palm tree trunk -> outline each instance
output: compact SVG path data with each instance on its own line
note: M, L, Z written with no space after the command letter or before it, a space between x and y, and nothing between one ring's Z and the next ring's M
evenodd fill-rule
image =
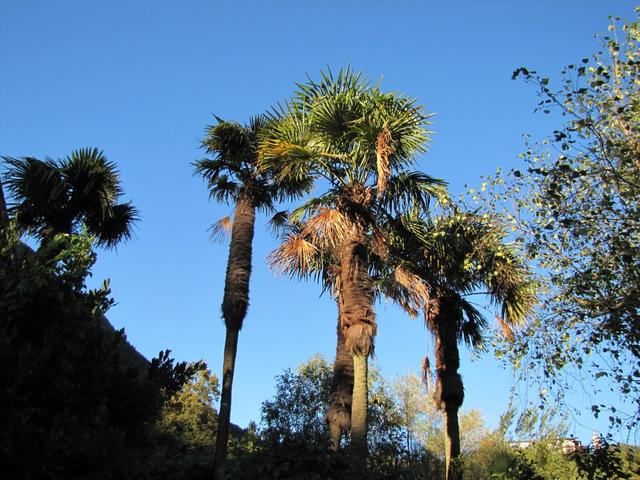
M366 476L367 448L367 409L368 403L367 392L367 358L373 352L374 340L377 330L373 305L373 289L367 266L366 236L363 228L355 225L351 236L342 244L340 261L341 295L343 303L342 319L344 327L346 348L353 357L354 369L354 383L351 422L352 456L353 464L358 473Z
M339 297L337 301L339 311L337 329L337 339L336 354L334 362L332 384L329 398L330 404L325 417L326 421L329 426L330 434L330 440L328 450L333 453L339 449L342 435L350 430L351 426L351 412L354 381L353 362L353 358L347 349L342 320L341 315L341 299Z
M458 418L458 407L454 406L449 406L444 409L445 432L445 449L446 471L446 480L462 480L459 462L460 450L460 436Z
M368 363L366 355L353 355L354 375L353 401L351 419L351 438L354 460L354 465L359 472L365 472L368 451L367 438L367 418L368 396Z
M225 341L223 368L223 376L221 398L218 420L215 455L214 461L215 475L215 480L224 480L228 442L230 422L233 376L235 368L239 331L235 330L227 329Z
M226 327L221 396L214 463L214 474L216 480L224 480L229 432L233 380L235 368L238 338L248 306L249 294L249 282L251 270L252 243L254 231L255 215L255 208L250 198L241 195L236 204L226 276L222 312Z
M457 309L456 302L445 297L438 299L438 313L435 319L434 331L435 337L435 353L437 380L437 385L435 396L437 406L443 411L445 419L445 440L446 480L461 480L462 474L459 467L460 453L460 436L458 420L458 411L464 400L464 391L461 377L458 373L460 364L457 334L462 313Z

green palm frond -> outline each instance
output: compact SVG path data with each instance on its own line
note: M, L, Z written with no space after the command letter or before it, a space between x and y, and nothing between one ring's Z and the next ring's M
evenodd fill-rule
M67 183L70 194L68 201L70 208L79 211L83 209L89 210L92 215L107 218L113 202L122 194L119 178L119 173L115 164L109 161L103 153L97 149L80 149L61 161L58 166Z
M308 108L315 101L320 98L343 95L357 96L372 88L369 78L362 71L356 72L349 66L338 71L336 76L330 68L325 71L320 72L321 78L319 82L314 81L308 74L306 83L297 83L298 90L295 95L293 100L293 104L298 107L303 109Z
M58 224L69 223L68 214L61 214L66 207L67 192L68 188L63 176L55 162L49 159L44 161L29 157L22 158L2 157L8 167L4 177L5 184L9 193L15 202L11 210L12 215L16 217L19 227L29 230L34 230L37 234L51 222Z
M380 203L388 212L397 213L405 212L413 208L417 208L425 212L429 210L431 201L435 199L442 204L447 204L449 196L446 189L447 183L444 181L430 176L422 172L408 171L396 175L389 178L384 195L380 198Z
M108 248L113 248L123 240L132 238L133 232L133 227L139 220L139 215L137 209L130 203L123 203L111 206L108 213L103 217L99 218L95 218L90 215L86 216L85 220L89 233L95 235L98 243Z
M468 346L477 349L482 347L484 338L483 337L483 333L488 327L488 323L486 319L475 306L466 300L458 297L458 306L463 314L461 324L460 322L458 333L459 338Z
M207 127L207 131L206 136L201 145L207 153L213 154L222 159L230 163L242 164L252 157L253 135L251 129L234 122L230 122L219 119L218 124Z
M279 235L283 233L287 229L289 225L289 211L277 211L271 218L268 223L268 227L274 234Z

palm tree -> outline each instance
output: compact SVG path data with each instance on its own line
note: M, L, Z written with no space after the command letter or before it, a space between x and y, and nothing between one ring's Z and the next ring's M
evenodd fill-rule
M73 233L83 224L89 233L95 236L98 244L108 247L114 247L118 242L131 237L133 226L138 218L136 209L129 203L116 203L123 192L120 184L119 173L114 163L109 161L101 151L87 148L75 151L68 157L61 160L41 160L31 157L16 158L10 157L2 157L9 166L4 176L8 189L16 203L10 210L19 228L31 233L40 240L41 247L45 247L57 233Z
M216 479L224 480L229 432L233 380L239 333L242 327L249 303L249 284L251 269L252 245L256 210L274 211L274 201L294 198L308 190L310 183L303 181L278 181L268 172L259 172L256 165L258 136L268 123L267 117L259 116L252 119L248 125L242 125L217 118L217 123L209 128L202 147L215 158L201 160L195 163L195 171L206 180L212 198L235 205L233 220L226 218L214 225L214 232L230 226L231 237L222 308L222 314L226 328L223 364L223 376L214 465ZM285 219L280 212L273 217L274 224Z
M444 415L446 430L446 479L461 479L461 472L456 467L460 453L458 411L464 400L463 380L458 372L460 365L458 343L462 341L473 348L480 348L483 343L483 330L489 326L487 320L467 297L474 295L486 295L499 310L498 322L508 336L512 336L512 327L522 324L535 306L536 285L528 268L514 246L505 242L506 232L492 220L472 213L463 213L454 209L451 214L424 220L418 215L407 216L397 223L411 239L402 245L405 266L418 274L430 287L431 299L425 309L426 326L435 339L435 359L436 385L434 396L437 405Z
M341 303L340 321L346 347L353 358L354 372L353 402L351 412L351 434L354 463L361 472L366 469L367 445L367 359L372 353L377 329L374 308L374 282L369 273L371 250L376 245L384 245L385 239L378 225L381 219L415 205L427 210L431 197L444 195L444 183L419 172L407 172L416 154L424 151L428 132L426 128L428 117L414 100L400 95L383 93L360 74L346 69L334 77L331 73L323 74L320 83L312 81L301 85L283 120L273 125L266 134L260 148L260 161L263 168L271 169L280 178L322 178L328 185L328 190L320 196L310 200L293 212L290 219L305 224L302 238L296 240L301 250L313 244L324 250L335 252Z

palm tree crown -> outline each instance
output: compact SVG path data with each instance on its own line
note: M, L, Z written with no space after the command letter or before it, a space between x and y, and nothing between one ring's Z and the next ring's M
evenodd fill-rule
M7 188L16 202L11 211L19 227L28 231L45 243L58 233L71 233L81 225L85 225L89 233L95 236L98 243L104 246L113 247L120 241L131 237L132 227L139 217L136 208L130 203L117 203L123 192L120 184L119 173L114 163L108 160L102 152L96 149L79 149L63 160L41 160L31 157L16 158L10 157L2 157L9 166L4 176Z

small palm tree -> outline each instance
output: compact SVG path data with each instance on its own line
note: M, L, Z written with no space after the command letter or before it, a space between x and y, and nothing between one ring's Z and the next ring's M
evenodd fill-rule
M384 218L411 206L427 209L431 198L445 195L444 183L420 172L407 172L416 154L425 151L427 117L414 100L399 95L383 93L362 76L347 69L334 77L329 71L318 84L312 81L302 85L283 120L273 125L266 134L260 148L261 167L271 169L280 178L323 178L328 185L328 190L320 196L310 200L292 213L291 219L305 224L299 248L308 248L307 243L317 245L321 250L335 252L338 271L341 327L345 338L345 345L353 358L354 372L353 402L351 412L351 439L356 467L363 472L366 468L367 446L367 359L372 352L377 329L374 308L374 282L369 273L371 245L384 245L385 239L378 225Z
M88 233L95 236L98 244L108 247L114 247L118 242L131 237L132 227L138 218L137 211L130 203L117 203L123 192L120 183L119 174L114 163L109 161L103 153L96 149L79 149L63 160L41 160L31 157L16 158L3 156L8 168L4 176L7 187L16 203L10 210L19 227L39 239L43 248L57 233L73 233L81 224L87 228Z
M195 171L207 181L212 198L235 206L233 220L226 218L214 225L214 232L230 226L231 237L222 308L222 314L226 328L223 367L223 376L215 455L215 478L224 480L230 421L232 389L239 333L243 325L249 302L249 283L251 271L252 245L256 210L275 211L274 202L297 197L308 190L310 184L304 180L278 181L268 172L259 172L256 165L258 136L268 123L268 119L262 115L252 119L248 125L242 125L216 118L218 123L208 128L207 135L202 145L206 152L215 157L195 162ZM273 217L274 224L286 220L280 212Z
M473 348L480 348L483 343L483 332L488 326L487 320L468 298L473 295L486 295L499 310L498 322L508 337L513 334L512 327L523 323L534 307L536 298L536 285L527 266L512 244L505 243L506 232L494 222L472 213L462 213L454 209L451 214L424 220L418 215L406 217L398 223L411 240L402 244L404 264L419 275L430 288L430 299L425 309L426 326L435 338L435 359L436 385L434 396L437 405L444 415L446 431L446 479L459 479L461 474L456 467L460 453L458 411L464 400L463 380L458 373L460 365L458 343L462 341Z

